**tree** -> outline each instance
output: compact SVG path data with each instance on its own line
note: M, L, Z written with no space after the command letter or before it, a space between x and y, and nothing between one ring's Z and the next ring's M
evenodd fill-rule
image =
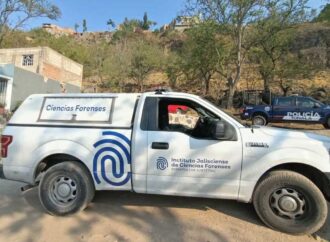
M142 29L147 30L150 28L149 23L147 12L145 12L143 18Z
M75 23L74 28L76 33L78 33L80 25L77 23Z
M264 89L266 92L270 91L270 84L274 82L275 75L276 75L278 66L282 61L283 57L289 54L295 36L295 32L293 29L294 24L297 24L305 20L307 16L306 6L307 0L293 0L291 1L270 1L266 6L268 10L266 17L254 25L252 30L254 41L257 45L253 48L252 55L254 56L253 61L258 64L258 70L264 82Z
M292 33L289 31L278 32L278 33L271 36L263 42L260 43L258 47L253 48L250 54L251 58L257 65L257 69L259 73L263 80L265 93L266 92L270 91L270 86L275 82L275 78L277 70L281 62L282 58L289 53L291 44L293 39Z
M105 61L104 66L104 74L107 76L108 80L105 84L106 87L117 88L119 92L122 92L126 83L126 82L129 78L129 74L127 70L130 65L130 53L128 48L121 43L116 43L110 47L110 51L108 57Z
M276 76L277 80L276 82L281 89L282 91L284 96L287 96L289 93L293 88L293 81L299 79L305 78L309 78L313 75L313 71L311 67L306 63L300 59L295 55L291 53L288 53L287 55L283 57L277 67L276 72Z
M128 19L127 16L123 22L124 23L119 24L118 29L114 34L113 39L115 43L116 41L126 39L135 35L133 34L140 31L135 31L138 30L146 30L150 29L151 26L156 24L155 22L151 21L149 21L147 15L145 15L144 18L144 20L142 21L138 19Z
M144 81L152 71L159 69L162 63L163 52L158 45L153 44L147 42L143 40L138 40L131 43L129 47L131 52L130 57L130 64L128 68L129 77L133 79L139 86L142 93L144 90Z
M259 43L260 39L253 38L255 34L254 29L256 25L274 14L281 13L282 15L280 19L287 23L294 24L306 18L306 6L307 0L223 0L187 0L187 11L195 15L199 13L202 15L204 20L211 19L217 21L223 28L223 33L231 37L233 45L231 50L233 55L226 62L230 61L232 63L226 66L232 69L223 73L221 70L220 74L227 78L229 90L228 91L228 108L232 108L234 94L241 77L244 63L245 65L246 63L249 51ZM278 32L285 25L281 24L275 28L270 28L270 34ZM266 41L269 36L266 35Z
M327 4L320 13L314 20L316 22L330 22L330 4Z
M201 82L204 90L204 95L208 95L209 92L210 82L213 77L217 72L219 64L219 55L222 56L225 51L224 46L221 42L217 37L218 29L218 25L212 22L206 22L190 29L187 33L187 39L184 44L182 54L182 66L188 76L199 82Z
M145 12L143 17L143 21L141 22L140 27L144 30L149 30L151 27L152 26L157 24L153 21L150 21L148 18L147 12Z
M22 27L30 20L35 18L44 17L55 20L61 15L60 9L55 5L51 4L48 0L28 0L30 1L22 0L1 0L0 3L0 47L4 39L8 34Z
M124 41L126 42L126 39L128 39L128 37L132 36L136 27L138 26L137 20L130 20L127 18L125 18L124 22L120 24L119 23L118 30L114 32L113 39L112 37L113 42Z
M132 32L133 32L135 28L140 28L142 25L142 21L137 19L130 19L130 20L126 18L123 24L123 28L128 30Z
M105 64L110 55L110 52L108 44L104 40L96 45L94 45L94 47L89 49L89 53L90 57L87 62L86 65L85 72L88 72L89 76L92 76L97 78L97 84L99 87L103 87L105 83L105 72L106 66Z
M228 94L228 101L227 108L231 108L233 105L234 94L241 77L243 64L246 60L246 53L251 48L251 44L247 40L247 30L249 26L259 20L265 11L263 4L265 0L191 0L187 0L187 10L190 14L195 15L201 14L204 20L213 20L220 24L225 32L231 37L234 44L232 51L234 58L232 59L234 68L231 72L221 73L228 81L228 85L229 89Z
M110 28L115 28L116 26L115 22L111 19L110 18L107 22L107 24L110 30L112 29Z
M83 19L83 31L84 33L87 32L88 28L87 27L87 20L85 19Z
M170 52L166 57L165 62L164 71L169 81L170 87L174 89L176 87L178 80L178 78L182 75L181 64L181 59L179 55L174 52Z

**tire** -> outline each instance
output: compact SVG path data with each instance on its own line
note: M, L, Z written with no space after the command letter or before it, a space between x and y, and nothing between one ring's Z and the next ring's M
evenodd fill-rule
M253 115L252 121L253 125L265 126L267 125L267 121L265 117L262 115L258 115L258 114L254 116Z
M324 126L326 129L330 129L330 117L328 117L325 124L324 125Z
M48 169L41 179L39 187L39 197L42 205L49 214L57 216L64 216L71 215L84 210L94 197L95 191L93 180L88 170L81 164L77 162L71 161L69 162L65 162L55 165Z
M258 185L254 193L253 202L256 211L261 220L269 227L283 232L296 235L311 234L319 230L324 224L326 220L328 211L327 203L322 193L314 183L304 176L298 173L284 170L270 172ZM294 204L297 204L296 209Z

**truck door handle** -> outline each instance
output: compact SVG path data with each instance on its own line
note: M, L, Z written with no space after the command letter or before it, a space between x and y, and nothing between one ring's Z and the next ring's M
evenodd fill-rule
M152 145L152 149L165 150L169 149L169 143L155 142L153 142Z

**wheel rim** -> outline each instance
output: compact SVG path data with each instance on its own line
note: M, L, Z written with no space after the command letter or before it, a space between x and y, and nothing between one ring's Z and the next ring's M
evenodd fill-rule
M52 201L53 202L58 205L62 206L66 206L71 204L76 200L77 194L77 186L75 181L69 177L64 176L61 176L57 177L51 182L50 197Z
M281 188L272 193L270 199L270 205L274 213L278 216L286 219L295 220L301 218L306 212L306 200L304 196L300 193L294 189L288 188Z
M264 119L260 117L255 117L254 120L254 124L257 125L263 126L265 123Z

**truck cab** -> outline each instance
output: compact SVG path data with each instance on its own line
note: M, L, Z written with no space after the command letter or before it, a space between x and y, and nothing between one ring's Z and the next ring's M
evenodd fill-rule
M268 123L285 122L308 123L312 123L323 124L325 128L330 128L330 106L322 103L310 97L294 96L289 97L278 97L273 99L271 105L247 105L241 109L241 118L244 120L248 119L252 120L254 124L259 125L267 125Z
M138 94L99 94L31 95L20 107L6 126L2 136L2 163L0 167L0 174L6 179L26 182L30 187L38 186L40 201L47 212L53 215L66 216L83 210L92 200L96 190L116 190L140 193L237 200L242 202L253 203L260 218L269 226L288 233L298 234L315 232L325 223L327 212L326 199L330 199L330 138L313 134L262 127L247 127L206 100L192 94L161 91Z
M143 187L133 187L140 192L175 195L217 197L237 199L239 187L240 168L242 159L242 148L239 130L243 126L224 113L219 115L220 110L201 98L190 95L174 93L166 93L159 95L148 95L138 108L138 113L142 116L136 119L133 131L133 145L132 154L135 159L149 161L145 163L137 163L135 173L138 181L142 174ZM185 114L178 113L172 114L173 107L178 106L185 110ZM144 174L147 174L147 180L145 185ZM222 185L217 185L220 178ZM233 155L234 150L238 152ZM216 136L221 134L221 138Z

